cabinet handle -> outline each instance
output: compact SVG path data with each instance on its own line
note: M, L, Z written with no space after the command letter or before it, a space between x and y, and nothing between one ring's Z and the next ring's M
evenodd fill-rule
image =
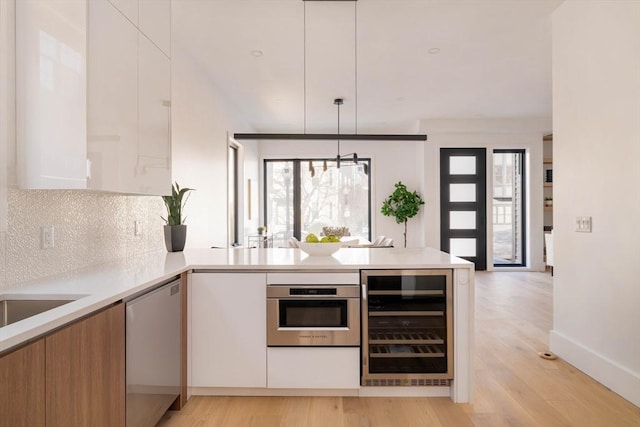
M367 299L367 286L366 284L362 284L362 297L363 301L366 301Z

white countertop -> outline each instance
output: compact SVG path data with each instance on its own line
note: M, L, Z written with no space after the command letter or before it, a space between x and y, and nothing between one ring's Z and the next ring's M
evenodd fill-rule
M29 295L37 299L78 299L72 302L12 324L0 329L0 353L35 338L108 305L121 300L189 270L196 269L230 271L238 270L275 271L298 270L329 270L356 271L361 269L474 268L472 263L431 248L402 249L398 248L342 248L331 257L310 257L298 249L289 248L257 249L234 248L230 249L188 249L183 252L170 253L159 251L131 260L122 260L38 280L3 289L0 294L4 298L28 299Z

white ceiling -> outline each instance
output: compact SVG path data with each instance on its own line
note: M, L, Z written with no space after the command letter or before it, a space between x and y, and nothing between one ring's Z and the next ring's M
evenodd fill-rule
M253 129L234 129L238 132L337 132L337 111L332 99L341 97L346 100L341 109L341 133L407 132L417 129L418 120L442 118L512 118L551 117L551 13L563 0L362 0L356 1L248 0L173 0L173 35L176 48L183 49L203 67L226 100L238 110ZM260 58L250 54L256 50L264 52ZM428 53L431 48L440 48L439 54Z

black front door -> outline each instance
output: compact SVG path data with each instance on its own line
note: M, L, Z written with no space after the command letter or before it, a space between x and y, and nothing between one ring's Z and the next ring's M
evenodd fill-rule
M441 228L441 250L475 263L476 270L486 270L486 150L482 148L442 148L440 152Z

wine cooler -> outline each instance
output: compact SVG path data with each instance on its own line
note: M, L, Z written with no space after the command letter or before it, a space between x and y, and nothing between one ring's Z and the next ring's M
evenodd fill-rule
M362 270L362 386L448 386L453 376L452 301L452 270L428 270Z

